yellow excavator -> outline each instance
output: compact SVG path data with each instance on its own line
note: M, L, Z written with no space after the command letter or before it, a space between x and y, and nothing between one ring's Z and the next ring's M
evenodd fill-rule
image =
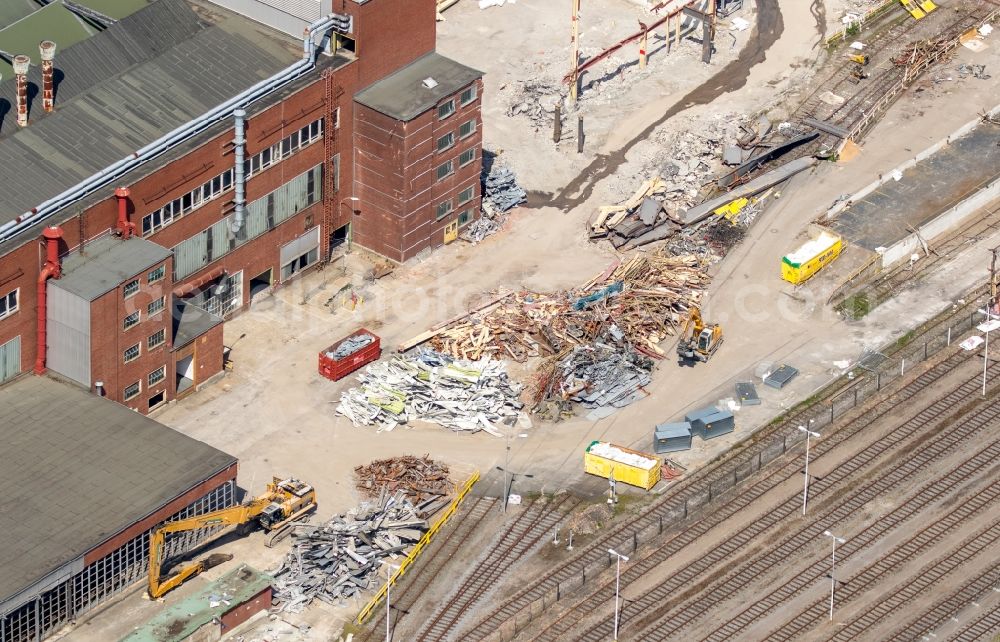
M705 324L698 306L692 306L682 326L680 337L677 347L678 356L683 360L707 362L722 343L723 339L722 327L718 324Z
M267 486L266 492L244 504L188 518L166 523L153 530L150 537L148 591L151 598L159 598L188 579L233 557L227 554L214 554L200 560L186 563L175 573L166 578L161 577L166 534L224 526L240 526L257 525L270 534L267 545L271 546L276 540L287 533L285 528L317 507L315 491L312 486L294 479L283 479L275 477Z

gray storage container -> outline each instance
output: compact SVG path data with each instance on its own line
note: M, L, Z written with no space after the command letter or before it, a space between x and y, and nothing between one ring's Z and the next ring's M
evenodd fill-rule
M692 444L691 424L687 422L680 422L676 423L666 423L657 425L654 433L653 448L655 453L662 453L673 452L690 449Z

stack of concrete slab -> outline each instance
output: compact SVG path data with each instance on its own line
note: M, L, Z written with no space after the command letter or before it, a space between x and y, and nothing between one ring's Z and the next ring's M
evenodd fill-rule
M666 423L656 426L653 445L655 453L663 453L680 451L690 449L692 445L692 437L691 424L687 422L677 422L673 423Z
M731 411L721 410L714 405L687 413L685 420L690 424L692 434L706 440L730 433L735 430L735 420Z

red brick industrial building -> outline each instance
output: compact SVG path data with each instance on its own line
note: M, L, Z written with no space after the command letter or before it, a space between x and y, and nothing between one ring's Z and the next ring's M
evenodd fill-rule
M397 262L449 241L479 213L481 156L481 73L435 53L435 0L332 0L332 14L300 15L294 18L314 27L307 37L297 38L221 6L234 0L158 0L85 40L58 52L48 74L36 51L26 75L0 83L0 101L11 105L0 117L0 279L0 384L25 372L50 370L97 393L144 413L197 387L223 371L222 319L250 306L252 298L327 260L352 242ZM271 0L246 0L243 4L275 5ZM27 125L16 122L26 109Z

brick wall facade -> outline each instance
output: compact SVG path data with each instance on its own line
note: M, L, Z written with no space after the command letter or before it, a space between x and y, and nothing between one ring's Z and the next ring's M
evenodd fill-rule
M435 49L435 0L371 0L362 4L334 0L334 10L354 15L356 59L336 63L322 57L320 68L282 93L281 98L249 105L246 126L246 155L248 159L319 118L325 118L323 137L248 179L245 198L249 204L318 164L331 177L337 155L339 191L324 189L321 201L305 208L268 231L175 283L163 282L176 292L191 284L203 284L207 275L243 273L242 308L250 304L250 279L271 269L273 283L280 282L280 247L320 224L321 256L326 257L331 233L351 223L354 241L394 260L405 260L426 247L443 243L443 227L462 210L439 221L434 216L435 203L461 190L466 183L476 183L476 198L466 206L478 211L480 151L469 167L457 168L457 156L468 146L481 147L480 82L475 103L439 123L428 113L410 123L386 125L399 139L392 150L365 147L355 150L355 124L368 127L368 120L359 117L353 94ZM130 188L129 216L142 236L142 218L234 166L232 128L197 143L173 161L137 170L119 184ZM165 345L150 355L143 344L142 357L134 363L122 364L123 342L145 340L160 322L144 318L141 325L122 333L125 303L110 294L93 303L93 370L95 379L104 381L108 397L121 402L123 388L165 364L168 372L164 389L173 399L177 354L170 355L170 331ZM0 344L20 335L22 371L31 369L36 355L36 280L45 258L40 239L29 239L0 258L0 294L19 288L19 311L0 320ZM56 215L47 222L63 227L62 254L114 228L117 217L114 185L104 188L105 198L82 207L77 213ZM234 211L232 189L143 237L169 249L209 227ZM456 173L441 182L431 180L439 153L428 153L440 131L475 117L476 133L446 152L456 158ZM204 379L221 370L222 327L197 346L199 365L207 368ZM354 159L380 163L381 179L370 178L373 189L361 195L354 181ZM150 392L144 380L141 394L128 405L146 413ZM358 193L360 204L345 203L345 199ZM339 106L339 127L333 127L333 115ZM172 307L168 298L164 319L169 318Z

